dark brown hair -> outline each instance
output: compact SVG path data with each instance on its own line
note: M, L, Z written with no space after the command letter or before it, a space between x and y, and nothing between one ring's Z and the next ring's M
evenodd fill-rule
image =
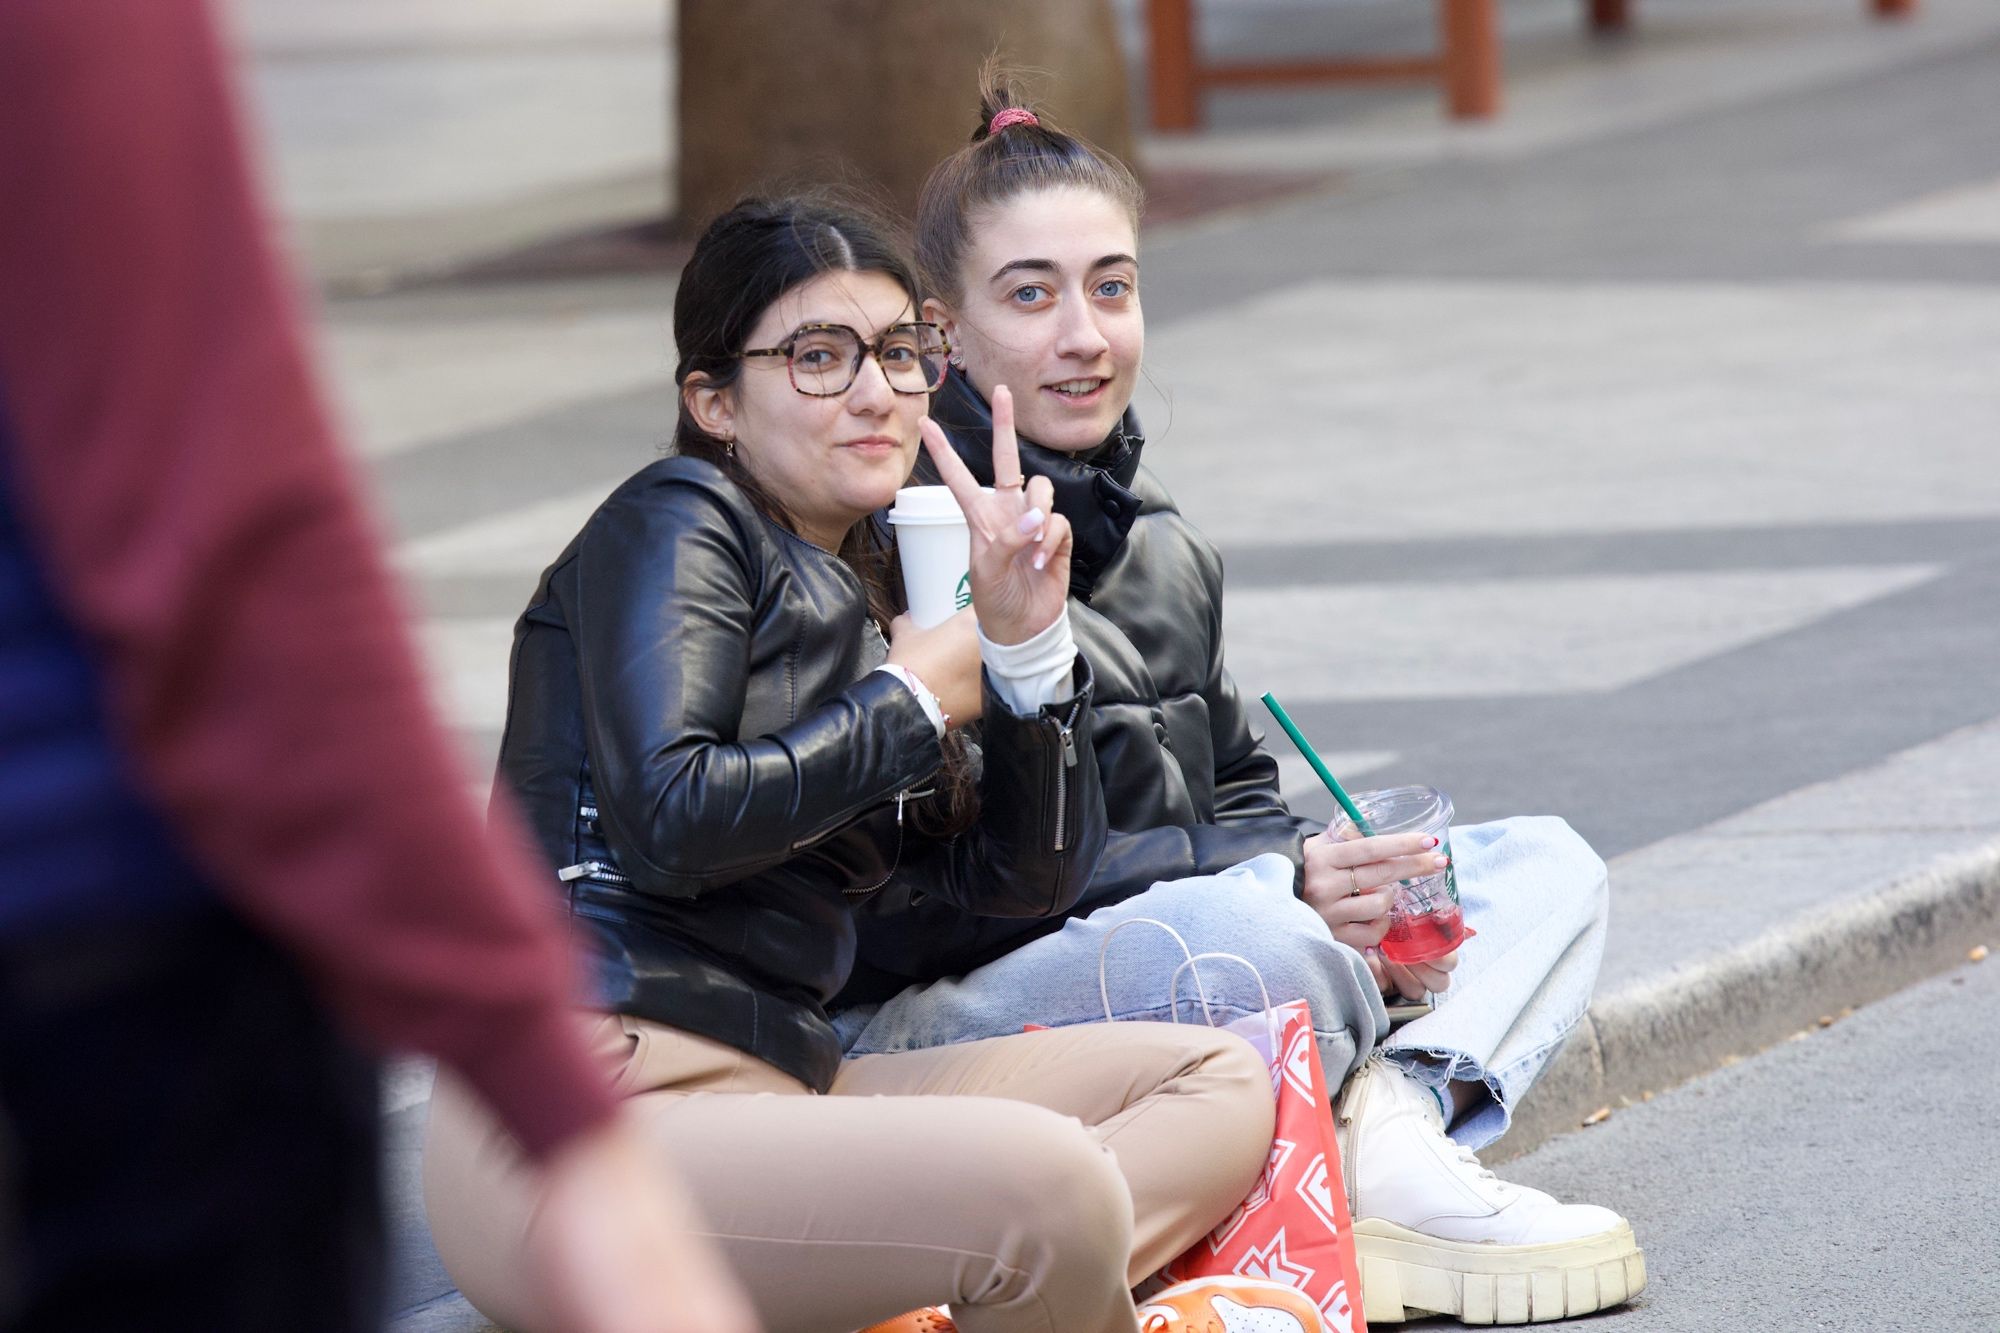
M1128 166L1083 139L1062 131L1037 111L1037 124L1013 123L994 133L989 128L994 117L1006 109L1033 110L1015 91L1008 73L991 60L982 69L979 120L969 142L933 169L920 192L915 224L917 263L929 292L954 305L962 299L961 264L970 242L975 213L1030 191L1068 186L1096 190L1124 208L1136 227L1143 204L1143 190Z
M721 470L769 521L796 535L799 527L784 505L756 479L729 443L705 431L689 407L688 378L698 373L709 387L727 388L738 380L750 331L773 302L800 285L827 272L881 273L897 281L918 308L922 293L911 265L893 239L893 230L860 205L828 195L801 195L778 199L747 198L715 219L702 234L681 277L674 305L674 333L679 356L674 377L681 390L672 452L709 462ZM952 729L942 739L944 759L933 784L934 794L910 806L911 823L924 836L950 838L967 830L978 817L978 798L964 732ZM893 567L892 550L870 515L844 533L836 555L855 572L865 592L871 617L883 628L905 608L901 586Z

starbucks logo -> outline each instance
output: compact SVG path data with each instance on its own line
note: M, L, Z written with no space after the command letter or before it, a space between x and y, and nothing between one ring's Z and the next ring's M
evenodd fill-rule
M971 605L972 601L968 571L958 582L954 596L954 607L961 611Z

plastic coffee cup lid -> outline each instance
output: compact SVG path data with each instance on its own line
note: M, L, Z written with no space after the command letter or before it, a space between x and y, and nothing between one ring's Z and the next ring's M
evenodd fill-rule
M942 485L903 487L896 492L895 506L886 514L890 523L903 526L917 526L965 523L964 515L950 488ZM991 487L982 487L982 491L991 491Z

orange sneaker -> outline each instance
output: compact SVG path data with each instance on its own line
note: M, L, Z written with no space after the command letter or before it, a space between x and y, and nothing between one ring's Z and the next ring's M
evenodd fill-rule
M926 1307L871 1326L860 1333L957 1333L957 1327L942 1307Z
M1166 1289L1139 1306L1140 1333L1327 1333L1318 1310L1303 1293L1282 1284L1254 1279L1221 1277L1192 1280Z

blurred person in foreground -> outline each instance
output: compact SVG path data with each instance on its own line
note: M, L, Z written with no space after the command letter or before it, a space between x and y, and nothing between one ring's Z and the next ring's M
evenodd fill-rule
M376 1066L348 1039L435 1052L495 1106L546 1176L534 1253L570 1328L661 1333L750 1333L755 1322L652 1150L621 1115L570 1014L571 963L526 871L483 834L424 696L399 611L316 395L291 298L269 248L211 15L202 0L6 0L0 12L0 627L0 1122L8 1125L3 1325L17 1329L364 1330L384 1318Z

